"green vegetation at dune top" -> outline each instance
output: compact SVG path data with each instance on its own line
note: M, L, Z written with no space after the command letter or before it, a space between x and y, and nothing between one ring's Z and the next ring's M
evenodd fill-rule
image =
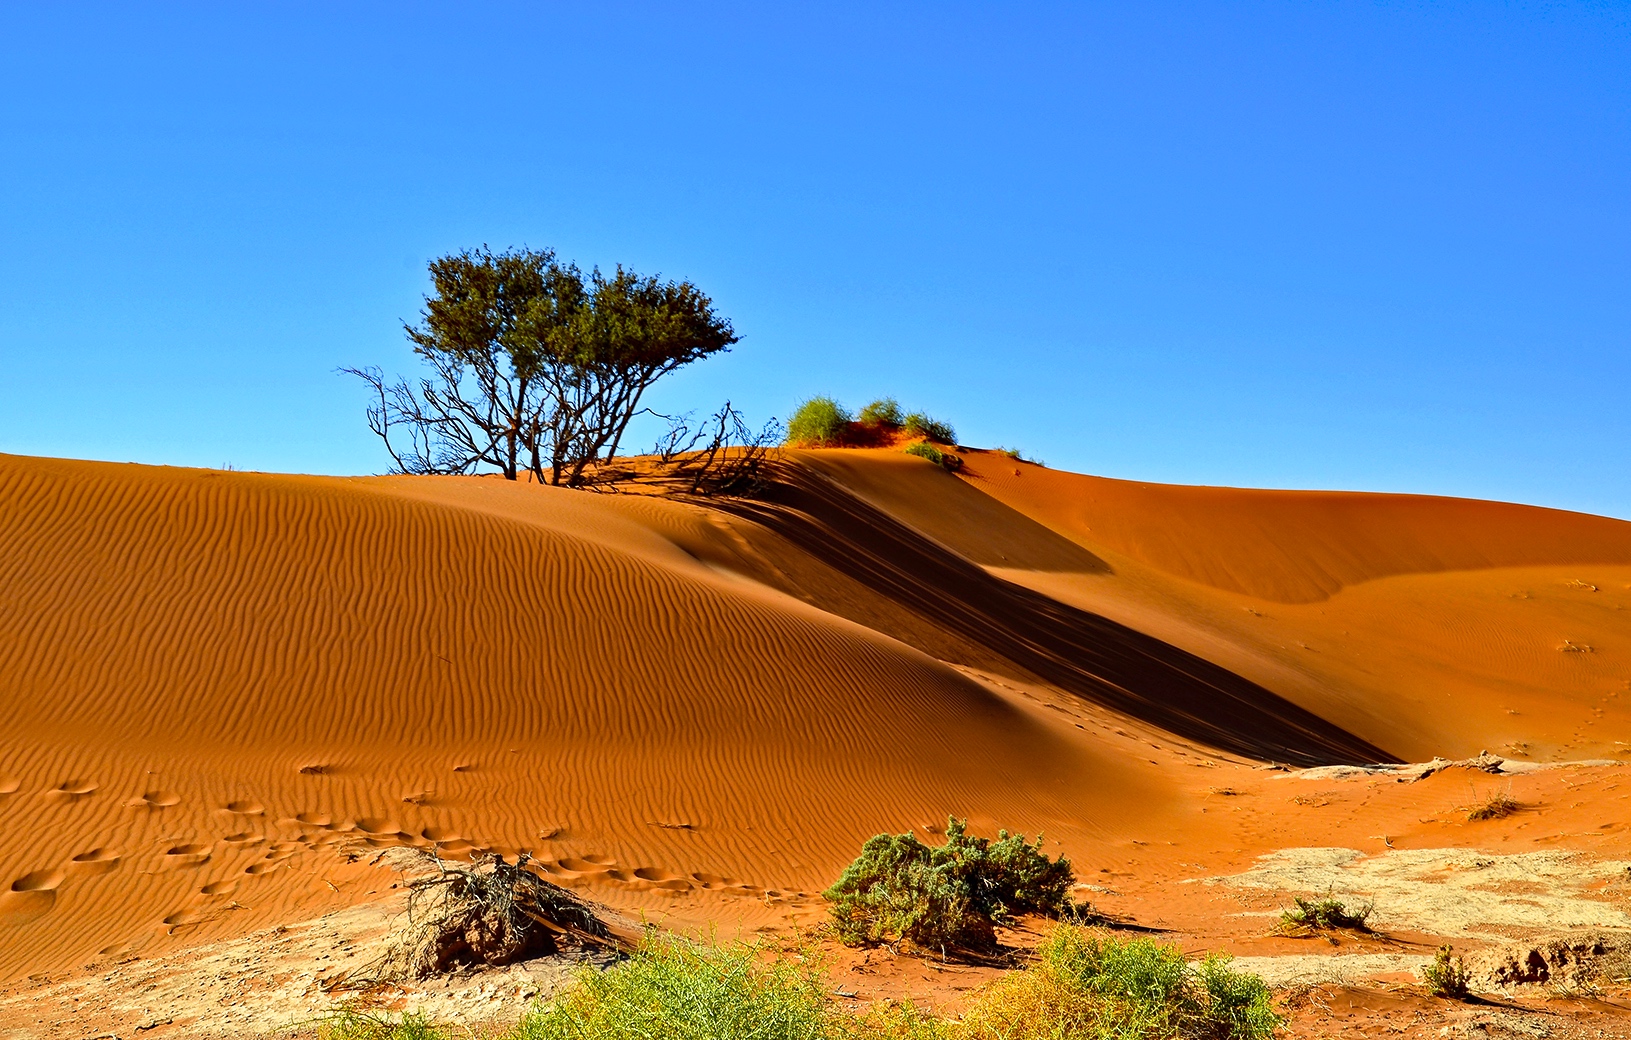
M704 945L673 937L655 936L631 958L604 971L583 967L571 989L528 1012L504 1040L1035 1040L1266 1040L1282 1025L1263 982L1255 976L1231 971L1226 957L1210 957L1192 967L1176 947L1142 939L1125 940L1078 926L1059 925L1038 950L1033 963L978 993L962 1016L946 1016L904 1004L881 1004L856 1012L836 998L815 953L779 954L757 944ZM456 1032L441 1030L419 1017L392 1018L357 1014L340 1016L323 1026L323 1040L452 1040Z

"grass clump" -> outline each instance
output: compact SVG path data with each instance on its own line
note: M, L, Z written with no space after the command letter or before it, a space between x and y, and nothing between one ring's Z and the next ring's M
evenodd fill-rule
M1302 897L1294 897L1294 906L1284 911L1281 916L1281 929L1288 931L1322 931L1345 930L1363 932L1371 931L1367 923L1373 911L1373 904L1368 904L1352 908L1328 895L1325 899L1306 899Z
M1035 963L997 983L972 1006L954 1033L958 1040L1053 1040L1057 1038L1114 1038L1118 1040L1173 1040L1180 1037L1210 1040L1254 1040L1271 1037L1282 1022L1260 977L1233 971L1226 955L1210 956L1192 968L1177 947L1142 939L1123 940L1075 926L1061 926L1041 945Z
M1453 946L1446 944L1438 949L1432 962L1422 968L1422 979L1432 995L1453 999L1465 999L1468 994L1468 974L1461 956L1453 954Z
M950 471L956 471L962 467L963 461L960 457L949 452L945 452L926 442L917 442L904 449L907 454L923 458Z
M759 947L741 944L718 946L698 945L677 937L652 937L631 959L601 971L586 967L579 972L575 985L555 1000L526 1014L512 1040L711 1040L737 1037L758 1040L836 1040L853 1035L855 1020L834 1004L818 965L808 960L766 959Z
M1067 893L1075 875L1066 857L1051 861L1041 850L1042 836L1029 845L1023 836L1000 832L997 842L969 836L964 821L949 819L945 844L929 847L911 834L874 836L866 842L859 856L826 893L838 939L850 945L907 943L926 950L989 950L996 946L994 925L1022 912L1057 915L1070 909Z
M410 1014L395 1018L347 1009L322 1021L318 1028L319 1040L445 1040L446 1034L420 1014Z
M1521 810L1524 806L1512 798L1505 791L1492 796L1484 802L1475 806L1469 810L1467 818L1470 821L1480 821L1507 817Z
M857 421L865 425L890 428L900 428L904 422L904 414L898 401L893 398L882 398L873 401L862 408L857 417Z
M1012 460L1023 462L1041 467L1045 466L1042 460L1030 457L1026 455L1020 450L1016 448L1004 447L999 447L995 449L998 453L1003 455Z
M851 415L833 398L817 395L805 401L795 410L787 425L787 443L817 446L833 446L841 443L852 419Z
M955 431L949 424L933 418L921 412L914 412L907 415L902 422L902 427L908 435L946 444L954 444L956 440Z

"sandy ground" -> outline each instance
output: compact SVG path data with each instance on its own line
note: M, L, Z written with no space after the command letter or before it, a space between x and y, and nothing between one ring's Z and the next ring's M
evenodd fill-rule
M802 452L800 462L828 491L761 516L647 495L596 495L477 479L321 479L0 457L0 975L12 1036L199 1035L228 1008L262 1030L320 1013L322 969L384 936L398 879L374 857L405 845L454 855L532 850L556 881L673 928L783 938L822 921L821 892L870 833L911 829L931 838L954 813L980 833L1043 830L1105 911L1200 951L1226 948L1339 1023L1400 1022L1395 998L1438 1028L1475 1028L1413 990L1412 969L1444 939L1473 952L1556 932L1628 928L1624 831L1631 823L1622 759L1631 736L1631 524L1525 507L1415 497L1170 488L1063 474L975 451L958 477L894 451ZM856 999L915 992L950 1006L986 979L981 970L833 953L837 985ZM1272 931L1289 895L1331 891L1374 902L1381 938L1296 939ZM556 963L427 995L463 1017L503 1019L563 976ZM1487 748L1506 762L1412 770L1268 769L1262 760L1466 759ZM1521 803L1515 816L1472 823L1466 809L1500 792ZM1577 1001L1543 1021L1584 1027L1616 1006Z

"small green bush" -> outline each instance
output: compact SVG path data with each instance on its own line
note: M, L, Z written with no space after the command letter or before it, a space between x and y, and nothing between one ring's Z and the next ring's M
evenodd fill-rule
M989 949L995 946L994 925L1022 913L1060 914L1069 906L1067 892L1075 877L1067 858L1051 860L1041 851L1042 836L1031 846L1023 836L1001 832L996 842L967 835L966 821L948 820L946 843L928 847L911 834L873 836L826 894L839 940L851 945L905 942L927 950Z
M897 400L893 398L882 398L871 402L861 409L856 420L864 425L898 428L903 425L903 412Z
M903 422L903 429L908 435L921 437L944 444L954 444L956 440L955 431L950 425L933 418L921 412L915 412L906 416Z
M1373 906L1369 903L1351 910L1344 902L1328 897L1321 900L1312 900L1294 896L1294 907L1283 911L1281 918L1281 927L1286 930L1345 930L1370 932L1367 922L1373 911Z
M943 452L927 442L918 442L904 449L907 454L923 458L950 471L960 470L964 461L958 456L949 452Z
M719 1040L732 1037L759 1040L837 1040L852 1035L853 1019L833 1002L818 965L807 960L796 963L785 958L766 959L758 947L748 945L708 946L657 935L629 960L601 971L587 966L579 971L575 985L556 999L526 1014L514 1035L515 1040Z
M994 449L999 453L1013 460L1024 462L1041 467L1045 467L1045 463L1041 460L1026 456L1022 451L1016 448L1002 447Z
M807 400L798 407L788 422L786 440L788 444L799 444L817 446L832 446L840 443L852 418L848 412L832 398L818 395Z
M1453 954L1453 947L1447 944L1438 949L1432 962L1422 968L1422 979L1432 995L1453 999L1464 999L1468 994L1468 975L1461 957Z
M925 459L937 465L943 464L945 456L940 450L925 442L919 442L911 445L905 449L905 453Z
M1082 928L1061 925L1042 945L1032 966L1008 976L981 995L963 1018L958 1040L1054 1040L1067 1037L1160 1040L1195 1037L1219 1040L1261 1040L1272 1036L1284 1020L1274 1011L1268 989L1259 977L1231 970L1227 955L1210 956L1193 969L1176 946L1158 944L1146 939L1122 940Z

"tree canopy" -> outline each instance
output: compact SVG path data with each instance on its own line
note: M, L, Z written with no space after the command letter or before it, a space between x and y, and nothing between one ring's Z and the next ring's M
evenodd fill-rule
M590 464L612 460L649 387L669 372L723 350L739 340L730 322L716 313L710 298L689 281L674 282L618 268L608 276L596 268L586 276L574 264L560 262L551 249L494 252L485 247L440 257L429 264L432 286L418 324L405 325L406 334L432 372L415 380L387 383L378 368L345 369L367 381L378 397L368 410L369 427L384 441L398 471L408 473L474 473L490 467L512 480L525 473L552 484L580 485Z

